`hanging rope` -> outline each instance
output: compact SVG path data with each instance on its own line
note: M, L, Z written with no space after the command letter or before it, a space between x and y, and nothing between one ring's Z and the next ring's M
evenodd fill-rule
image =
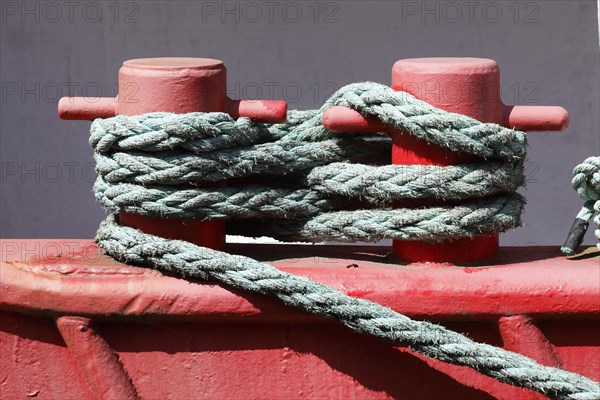
M583 241L586 232L589 226L589 222L595 214L594 222L598 228L595 231L595 235L598 241L597 247L600 251L600 157L589 157L574 168L573 173L572 186L584 201L584 205L577 215L575 220L569 232L567 239L561 249L564 255L573 255L577 250Z
M493 124L484 124L462 115L444 112L403 93L375 83L359 83L343 87L319 110L290 112L288 124L258 125L240 117L237 121L222 113L176 115L160 113L131 117L122 116L93 122L90 143L94 146L99 176L94 188L98 200L110 210L148 215L236 220L228 232L253 236L267 234L284 240L376 240L384 238L441 240L503 231L519 225L524 199L513 191L523 183L523 162L526 147L525 134ZM183 241L163 239L119 224L117 214L111 214L100 226L95 240L115 259L197 278L219 281L230 286L277 298L288 305L323 317L334 318L352 330L381 337L435 359L472 368L499 381L534 390L556 399L600 399L600 385L586 378L560 369L542 366L527 357L473 341L464 336L431 323L416 321L375 303L354 298L310 280L289 274L255 260L204 248ZM434 144L456 151L474 154L487 161L480 164L445 167L405 167L385 165L391 151L388 137L347 134L334 135L321 126L322 112L331 105L346 105ZM459 205L411 209L386 209L394 199L423 198L468 200ZM217 181L228 178L228 187L199 188L185 184L190 181Z

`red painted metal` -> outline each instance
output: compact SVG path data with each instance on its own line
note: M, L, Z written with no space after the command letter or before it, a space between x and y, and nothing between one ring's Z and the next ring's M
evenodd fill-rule
M397 61L392 70L392 89L399 91L404 91L441 109L466 115L483 122L491 122L528 131L545 130L564 130L568 125L568 112L561 107L537 106L505 106L500 99L499 69L495 61L487 59L471 58L417 58ZM357 112L344 107L333 107L325 112L324 125L333 131L387 132L393 139L392 163L403 165L448 165L482 161L471 155L453 152L426 142L404 133L384 126L373 118L364 118ZM465 238L437 243L418 241L393 241L393 253L403 260L419 262L441 262L448 261L465 262L489 260L497 255L499 246L498 234L471 238ZM433 201L404 201L395 203L395 206L409 207L439 204Z
M58 106L59 116L64 119L73 120L91 120L97 118L105 118L117 115L136 115L153 112L168 112L179 113L220 111L229 113L233 117L249 117L255 121L275 123L286 121L287 104L283 101L249 100L233 100L226 97L227 85L226 69L222 61L202 58L149 58L125 61L119 72L119 95L115 98L80 98L66 97L61 99ZM225 241L225 223L221 221L207 221L173 218L160 219L124 213L120 213L120 219L122 223L162 237L184 240L215 249L222 249Z
M518 352L534 359L538 362L544 365L562 368L563 364L561 359L554 349L552 345L541 330L536 325L534 320L528 316L522 315L515 315L511 316L504 316L499 319L499 323L500 333L503 339L505 348L515 352Z
M505 349L523 354L531 358L544 365L560 368L563 368L563 363L553 346L545 336L543 332L536 325L533 319L524 315L513 315L499 318L499 327ZM521 398L524 400L542 400L547 398L537 393L528 393Z
M211 282L181 280L149 269L122 265L109 258L89 240L4 240L0 241L0 315L1 362L7 377L0 382L0 397L13 399L35 392L38 398L89 398L86 387L104 388L104 382L114 379L116 388L128 375L140 398L251 398L488 399L540 398L531 392L501 384L471 370L423 358L402 347L394 348L379 340L355 334L331 321L286 308L275 300L230 289ZM560 256L557 248L502 248L496 264L470 267L422 263L400 265L381 247L313 246L228 244L227 251L268 262L287 272L305 276L357 297L372 300L415 318L434 321L469 335L476 340L521 352L545 364L556 365L600 381L600 304L598 275L600 266L597 250L571 260ZM90 359L103 360L118 373L93 378L101 384L87 385L81 365L83 349L100 345L101 350L87 353ZM66 347L49 321L70 321L74 327L88 327L92 319L94 336L72 329L80 338L65 337ZM45 381L39 365L52 371L52 383ZM106 367L103 361L84 360L89 364ZM109 347L117 356L111 359Z
M598 286L599 258L591 258L574 261L561 256L555 247L515 247L503 248L495 264L482 266L456 266L448 264L414 263L400 266L395 259L385 256L387 249L381 247L227 244L227 251L234 254L243 254L269 263L285 271L311 278L352 295L386 305L400 312L421 318L461 319L465 316L482 316L495 317L525 314L538 317L560 314L595 314L600 308ZM275 321L284 315L291 320L315 318L292 310L276 302L253 295L240 295L214 284L190 285L188 281L165 276L154 270L123 265L103 255L103 251L90 240L20 240L0 239L2 254L2 280L0 284L3 305L17 311L30 304L64 315L85 315L98 313L115 316L130 317L184 318L197 315L209 320L244 316ZM135 303L128 303L133 296Z
M90 319L80 317L64 316L58 318L56 322L58 329L82 375L86 381L91 392L96 399L105 400L117 399L128 400L134 400L139 398L135 389L118 358L106 341L92 328Z

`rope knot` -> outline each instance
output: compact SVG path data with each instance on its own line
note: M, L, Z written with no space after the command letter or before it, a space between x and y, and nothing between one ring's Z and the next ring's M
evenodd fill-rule
M596 201L600 200L600 157L589 157L574 168L573 173L572 185L573 189L577 191L583 200L588 201Z

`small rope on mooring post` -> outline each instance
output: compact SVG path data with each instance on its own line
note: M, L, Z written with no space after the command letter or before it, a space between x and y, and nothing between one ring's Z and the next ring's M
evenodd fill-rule
M287 305L321 316L334 319L357 332L380 337L434 359L471 368L502 382L536 391L554 399L600 400L600 385L585 377L559 369L543 366L525 356L471 340L436 324L411 319L379 304L349 296L306 278L296 276L250 258L216 251L183 241L160 238L119 224L117 212L163 217L235 220L227 232L249 236L266 235L282 240L307 240L371 241L387 238L406 240L443 240L501 232L519 226L525 200L514 191L523 184L523 163L526 153L525 133L440 110L409 95L376 83L352 83L336 92L319 110L291 111L285 124L261 125L244 118L235 120L225 113L194 113L182 115L160 113L99 119L92 123L90 142L95 151L98 176L94 189L96 197L111 213L101 225L95 240L112 257L122 262L143 265L184 276L218 281L236 288L277 298ZM332 134L321 123L324 110L335 105L347 106L435 145L481 157L484 163L447 166L389 166L391 139L385 135ZM462 199L460 205L389 210L394 199ZM228 187L198 187L185 184L194 181L219 181L228 178Z
M561 248L562 253L566 255L572 255L576 252L583 241L586 232L589 226L589 222L595 214L594 222L598 228L594 231L598 242L596 246L600 251L600 157L589 157L574 168L573 173L572 186L584 201L584 205L577 215L570 230L567 238L564 244Z

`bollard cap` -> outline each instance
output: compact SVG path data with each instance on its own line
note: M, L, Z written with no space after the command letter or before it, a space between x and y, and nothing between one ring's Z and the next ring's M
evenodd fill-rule
M223 61L209 58L174 57L159 57L157 58L148 58L127 60L123 62L123 67L132 68L152 70L166 70L189 69L195 69L202 70L220 68L224 68Z
M395 63L392 70L392 80L393 84L397 74L407 73L420 74L444 74L465 75L482 74L497 73L499 69L496 61L490 59L466 57L436 57L434 58L413 58L400 60Z

